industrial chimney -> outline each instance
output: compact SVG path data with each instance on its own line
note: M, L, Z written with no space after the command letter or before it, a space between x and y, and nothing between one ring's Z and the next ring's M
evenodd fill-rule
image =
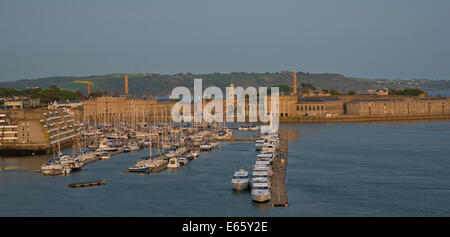
M296 72L293 72L293 91L294 95L297 95L297 77Z
M125 76L125 94L128 95L128 77L126 73Z

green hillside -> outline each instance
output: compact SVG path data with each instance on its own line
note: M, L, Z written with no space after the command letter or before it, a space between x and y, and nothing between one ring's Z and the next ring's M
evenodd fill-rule
M187 74L164 75L158 74L129 74L129 93L140 95L146 94L161 95L168 95L176 86L185 86L189 88L193 88L193 78L199 78L203 79L203 87L213 86L217 86L223 89L232 83L236 86L244 86L242 87L254 86L258 87L263 86L286 85L292 87L292 75L287 73L257 73L235 72L233 73ZM381 80L358 78L350 78L339 74L329 73L323 73L317 74L297 72L297 83L299 88L302 83L306 84L310 84L319 89L334 89L341 92L353 91L363 93L370 89L375 89L384 87L401 89L406 88L419 88L423 90L450 90L450 81L426 80ZM74 91L81 90L85 95L87 92L87 88L85 84L78 84L73 82L76 80L93 82L92 91L106 91L111 94L124 92L124 76L116 74L109 75L105 75L82 77L51 77L35 79L30 79L6 82L0 82L0 87L6 87L18 89L23 89L33 87L45 88L54 85L62 89Z

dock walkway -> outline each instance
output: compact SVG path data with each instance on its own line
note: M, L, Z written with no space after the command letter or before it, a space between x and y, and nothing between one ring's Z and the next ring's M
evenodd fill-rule
M279 154L275 158L272 167L273 167L273 171L271 183L271 199L270 203L272 207L288 207L288 200L286 188L286 170L288 155L288 143L287 136L280 132L280 150Z
M102 180L100 181L95 181L79 183L68 184L69 187L76 188L86 187L93 186L104 185L106 184L106 180Z

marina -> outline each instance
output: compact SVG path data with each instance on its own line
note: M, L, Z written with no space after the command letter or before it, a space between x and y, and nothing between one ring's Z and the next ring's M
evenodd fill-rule
M156 173L124 173L123 169L133 166L139 159L149 155L148 147L132 152L113 155L110 160L94 162L67 176L44 176L33 171L48 160L51 156L0 157L0 187L0 213L4 216L196 216L418 216L440 216L450 214L450 210L446 208L449 197L444 188L450 185L446 155L449 151L446 140L450 124L446 121L405 123L282 124L281 128L289 137L289 160L286 172L286 192L289 198L289 206L285 208L271 208L271 202L253 204L250 189L238 191L232 190L231 176L242 167L251 174L255 161L255 142L222 143L221 148L211 152L199 153L198 157L180 168ZM105 178L108 184L87 188L69 188L66 184L100 180ZM235 137L260 136L258 131L233 131ZM66 148L61 151L69 155L72 149ZM411 136L412 129L421 136ZM272 176L272 192L276 182ZM380 156L380 151L392 151ZM331 138L347 134L339 139ZM301 136L295 136L295 132L300 132Z
M122 123L113 125L107 123L95 125L89 124L81 127L80 137L73 142L72 156L62 153L60 142L56 143L53 148L53 158L42 165L40 171L45 175L69 175L72 170L80 170L84 166L99 160L108 160L117 154L134 152L147 147L149 148L149 155L140 159L135 165L123 171L127 173L139 173L160 172L166 169L176 169L188 163L188 161L198 157L198 152L210 152L221 147L218 140L222 141L231 140L233 134L231 130L224 125L214 124L192 124L185 126L182 124L171 124L162 122L156 123L135 123L130 124ZM156 153L152 152L153 146Z
M0 217L5 230L32 230L56 234L82 230L106 231L151 234L156 231L175 236L188 235L277 235L282 232L292 234L328 230L360 233L361 226L387 233L385 226L407 230L426 229L450 225L450 206L450 32L446 22L450 22L450 1L283 1L43 1L5 1L1 2L0 81ZM440 217L425 221L422 217Z

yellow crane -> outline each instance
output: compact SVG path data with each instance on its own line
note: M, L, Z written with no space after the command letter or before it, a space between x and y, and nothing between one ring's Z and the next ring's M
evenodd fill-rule
M91 90L91 84L93 87L94 83L90 81L77 81L79 80L73 82L76 83L87 84L88 92L87 90L88 94L87 94L89 97Z

